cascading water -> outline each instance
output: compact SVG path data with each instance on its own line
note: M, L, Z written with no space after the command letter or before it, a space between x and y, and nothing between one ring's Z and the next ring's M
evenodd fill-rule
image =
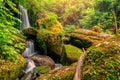
M22 54L26 59L27 62L24 70L23 71L25 74L31 72L27 77L25 80L31 80L31 77L34 72L34 68L36 67L34 62L30 57L34 55L35 54L36 54L34 50L34 41L30 40L29 39L26 43L27 46L25 50ZM26 28L30 27L28 16L26 8L25 10L20 4L18 7L21 13L20 20L21 18L22 24L21 26L20 24L20 30L22 30ZM56 68L58 68L62 66L61 64L56 64Z
M27 44L26 50L21 54L25 57L29 57L34 55L35 54L34 49L34 42L30 40L26 42Z
M24 70L22 71L25 73L31 72L25 80L30 80L31 75L32 76L34 68L36 67L34 61L33 60L28 58L29 57L33 56L35 54L34 49L34 42L31 40L27 41L26 44L27 46L24 52L22 54L25 58L26 56L27 63ZM20 25L20 30L22 30L26 28L30 27L30 25L28 17L27 10L20 5L19 4L18 8L20 11L21 12L20 19L22 21L22 25Z
M30 27L30 25L28 17L27 11L24 7L23 9L23 6L19 5L18 8L20 11L21 12L20 19L22 21L22 25L20 26L20 30L22 30L28 27Z

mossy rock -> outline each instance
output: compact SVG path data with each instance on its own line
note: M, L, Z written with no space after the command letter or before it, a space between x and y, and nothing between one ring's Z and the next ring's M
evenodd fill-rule
M62 26L57 20L53 20L47 17L45 17L45 18L37 20L38 26L39 26L37 32L37 40L39 45L43 48L45 53L50 53L60 55L62 51L62 44L63 34L63 30Z
M1 60L0 65L0 80L15 80L18 76L19 78L19 76L21 73L21 71L25 65L26 61L20 54L16 54L13 56L16 56L18 61L17 62L11 61L9 61Z
M103 41L97 42L94 46L90 47L87 51L87 53L83 67L82 72L83 76L82 74L83 77L82 80L119 80L118 78L120 75L120 37L111 37L113 38L106 39Z
M73 80L74 75L76 66L76 63L73 64L69 66L65 66L57 69L55 69L46 74L40 75L41 76L36 79L37 80Z
M98 26L94 26L90 29L93 31L100 33L102 32L102 29Z
M93 45L94 43L98 41L98 42L108 38L112 36L112 35L107 34L103 33L96 32L91 30L82 29L78 29L76 30L72 33L70 34L66 34L65 37L66 37L64 42L66 42L73 45L78 47L81 48L86 48L86 49Z
M34 72L40 75L43 74L47 73L52 69L48 66L37 66L39 67L35 67L34 71L35 70Z
M28 39L34 39L32 40L36 39L36 36L37 32L35 28L31 27L27 28L26 27L23 31L22 29L23 36L24 34L27 38Z
M74 46L70 45L66 45L64 46L65 50L66 51L64 51L66 55L66 58L65 59L67 60L64 60L68 62L66 63L72 64L70 63L77 62L79 58L82 53L82 50ZM65 56L65 55L64 55L60 56L63 58L63 56ZM63 52L62 54L64 54Z

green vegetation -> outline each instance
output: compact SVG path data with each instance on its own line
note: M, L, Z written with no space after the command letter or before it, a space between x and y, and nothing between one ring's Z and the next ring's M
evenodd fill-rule
M109 39L108 39L105 41L100 42L93 46L88 49L86 58L84 64L82 72L83 76L83 80L92 80L90 79L95 80L118 80L118 77L120 73L119 71L120 69L119 65L120 67L120 56L119 58L120 54L119 53L120 49L119 42L120 38L118 37L114 37Z
M39 66L35 68L35 73L38 73L39 75L47 73L51 70L49 66Z
M82 53L82 50L74 46L70 45L65 45L65 49L66 57L66 62L67 60L69 64L74 62L78 61L79 58Z
M53 70L46 74L44 74L37 78L36 80L44 80L42 79L46 80L50 79L51 80L73 80L74 75L75 71L76 63L73 64L69 66L65 66L58 69Z
M25 65L26 61L20 54L14 54L15 58L16 56L18 61L17 63L12 61L11 62L9 61L2 60L0 63L0 80L14 80L20 75L22 70Z
M0 26L0 60L9 59L7 60L12 60L16 61L18 58L14 55L20 53L24 50L25 46L25 42L24 37L20 34L18 30L13 27L19 19L15 17L14 17L13 13L10 11L12 10L18 13L20 12L15 8L15 3L14 5L11 1L7 0L5 1L4 2L4 3L0 5L0 23L1 21ZM6 7L7 6L9 7Z
M23 35L27 37L27 39L32 39L32 40L36 39L37 30L35 28L31 27L30 27L28 28L27 28L23 30L22 31Z
M61 53L62 43L63 33L63 29L61 24L57 21L56 16L52 15L51 16L49 15L45 17L45 18L37 20L38 25L39 27L37 31L37 40L39 44L44 50L45 54L46 52L47 54L47 50L51 50L49 51L48 52L48 53L52 52L60 55Z
M30 39L34 40L37 46L36 48L44 51L42 53L58 59L61 57L61 62L64 65L70 64L77 61L82 52L80 49L85 48L87 52L87 55L85 59L84 64L82 71L82 74L83 80L117 80L120 75L120 37L119 39L120 33L120 28L119 30L120 22L120 0L0 0L0 79L5 80L15 80L18 75L20 74L20 70L21 70L25 63L25 59L21 56L21 53L25 50L26 46L26 39ZM38 80L48 79L49 78L52 80L73 80L75 69L76 63L75 65L69 66L65 66L58 69L53 70L49 72L49 68L48 70L46 66L36 68L36 72L40 74L45 73L38 78ZM19 19L19 15L21 14L17 8L20 5L24 6L27 9L30 21L32 27L24 29L21 33L18 29L21 22ZM62 46L63 42L63 38L64 40L64 46ZM112 34L117 34L117 36L115 35L109 35ZM103 33L105 32L109 34L107 34ZM90 29L91 30L86 30L86 29ZM65 33L65 38L64 36Z

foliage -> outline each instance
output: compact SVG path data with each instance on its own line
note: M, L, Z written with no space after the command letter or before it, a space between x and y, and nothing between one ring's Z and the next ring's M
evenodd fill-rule
M17 10L12 2L8 0L6 0L0 7L0 23L1 21L0 26L0 57L1 61L3 59L7 59L16 61L17 59L17 57L13 55L19 53L24 50L25 46L25 42L24 39L23 39L19 37L23 37L17 29L13 28L14 24L15 26L16 20L20 20L18 18L14 17L12 12L10 11L13 10L18 13L19 13L18 10ZM7 5L12 9L9 9L5 6Z
M43 28L50 29L56 22L57 24L57 15L53 13L49 13L51 14L47 14L45 18L39 19L36 21L38 24L38 29L41 28L45 29Z
M73 32L76 28L75 25L68 25L65 27L64 28L65 33L69 33Z
M40 19L44 17L48 14L50 13L54 13L58 15L58 18L60 22L61 22L63 26L71 25L75 25L75 27L86 28L90 28L96 25L97 25L105 31L106 29L110 29L114 30L114 21L112 12L114 9L117 20L118 26L120 26L120 13L119 15L120 9L120 5L118 4L120 1L118 0L69 0L41 0L32 0L26 1L28 0L21 0L15 1L11 0L16 3L20 3L20 4L25 6L28 7L28 8L30 12L29 15L35 17L30 19L32 20L29 20L34 22L36 19L40 18ZM33 22L32 24L34 24Z
M18 78L18 76L20 76L22 70L26 63L26 60L19 54L14 54L14 56L16 56L18 60L18 63L17 63L13 61L9 62L9 61L2 60L0 63L0 79L3 80L14 80Z
M84 19L80 20L81 24L84 28L91 28L91 27L96 25L100 26L103 30L110 29L115 30L114 19L114 14L113 16L112 11L115 11L115 15L117 19L117 23L119 27L120 23L119 25L119 18L120 16L118 12L120 12L119 9L120 5L118 4L119 2L119 0L94 0L92 1L93 5L92 6L88 6L90 7L88 8L82 12L83 14L82 13L83 17L83 18Z

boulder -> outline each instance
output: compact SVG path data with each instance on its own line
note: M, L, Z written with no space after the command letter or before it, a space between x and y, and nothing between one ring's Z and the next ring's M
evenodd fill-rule
M0 63L0 80L14 80L18 78L16 77L19 77L23 68L24 68L26 61L20 54L15 54L18 60L17 62L13 61L8 61L2 60Z
M69 64L73 63L78 61L79 58L82 53L82 50L74 46L70 45L64 45L64 49L62 50L64 50L62 54L61 55L61 63L65 64L63 62L65 61Z
M42 55L35 55L30 58L35 62L36 66L48 66L52 69L56 68L55 67L55 62L52 60L53 59L48 56Z
M37 41L41 48L42 47L44 49L44 53L48 54L49 55L60 55L62 52L62 46L63 32L63 28L61 24L57 21L58 20L53 17L49 16L49 18L47 15L46 17L42 19L38 19L37 22L38 26L37 35Z
M97 32L90 30L82 29L78 29L76 30L72 33L68 34L65 35L65 41L63 42L70 44L71 44L80 48L86 48L86 49L93 45L95 42L104 40L108 38L114 36L112 35L111 35L103 33Z
M23 35L27 37L27 39L32 39L32 40L36 39L36 35L37 33L36 29L32 27L29 27L22 30Z
M87 54L85 59L82 71L82 76L83 76L82 80L118 80L118 78L120 75L120 37L111 37L108 39L103 40L105 41L100 41L96 43L87 50Z

